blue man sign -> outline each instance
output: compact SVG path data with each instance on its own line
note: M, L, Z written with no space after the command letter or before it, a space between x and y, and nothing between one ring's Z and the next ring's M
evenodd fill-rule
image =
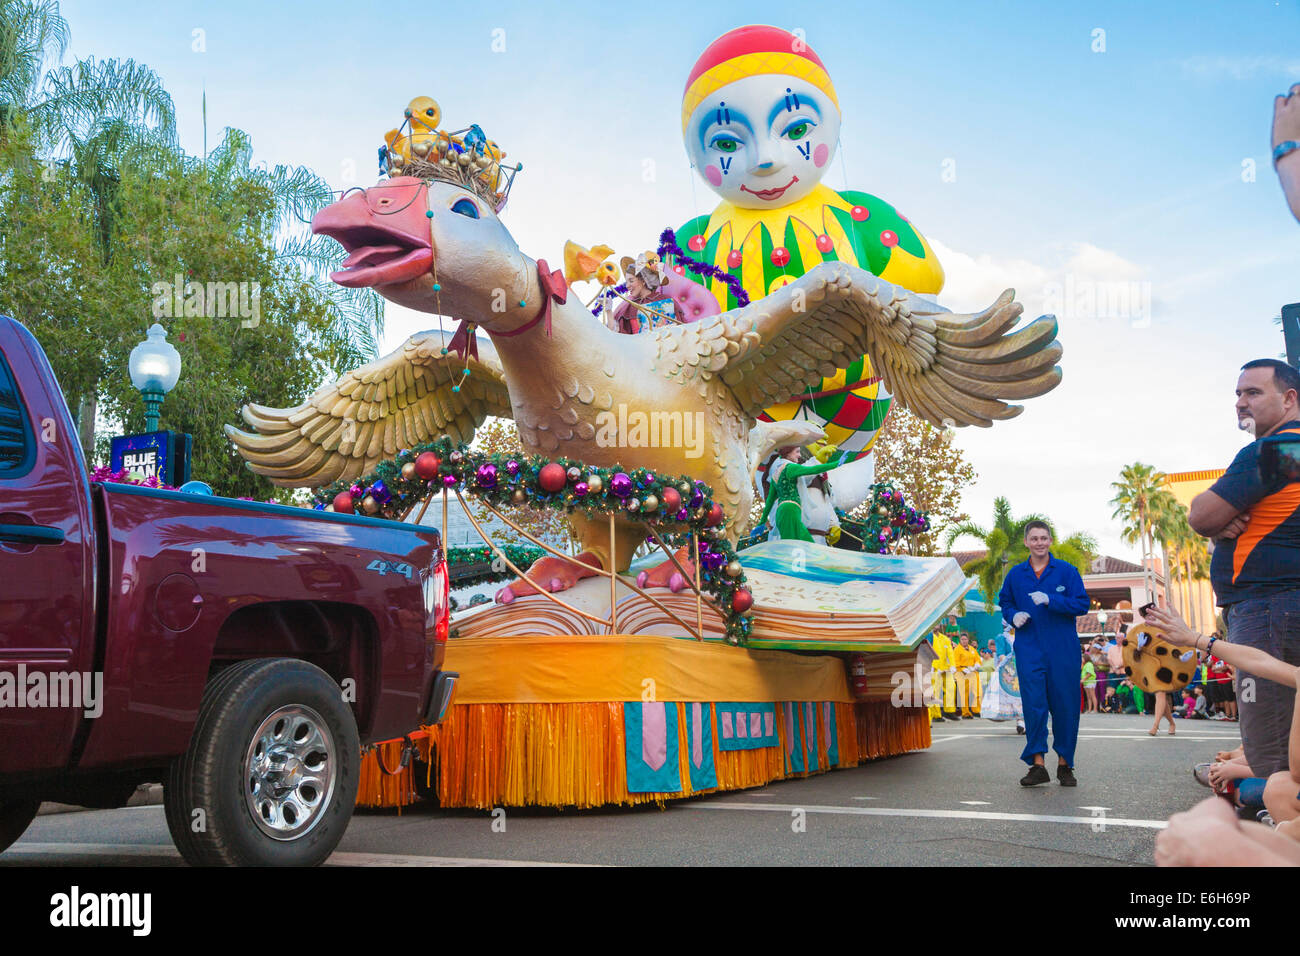
M168 431L158 431L143 434L113 437L111 444L111 471L125 471L139 478L156 477L162 483L177 486L189 480L191 435Z

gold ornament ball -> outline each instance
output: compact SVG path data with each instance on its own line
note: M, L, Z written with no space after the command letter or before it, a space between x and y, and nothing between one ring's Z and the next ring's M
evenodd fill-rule
M375 514L381 509L378 501L373 496L367 495L362 502L362 508L369 514Z
M323 509L327 512L334 512L336 510L332 504L329 504Z
M692 487L690 483L683 481L677 486L680 493L685 496L690 496L692 492Z
M401 469L401 476L403 480L411 480L415 475L415 466L414 462L406 462Z
M732 578L736 578L740 576L743 570L741 563L736 560L731 560L726 566L726 574Z
M593 474L588 476L586 480L590 494L599 494L603 489L603 480L599 475Z
M643 502L643 510L647 512L653 512L659 508L659 500L655 495L651 494L646 496Z
M525 502L527 498L526 493L521 489L515 489L511 495L511 502L514 504L521 504Z

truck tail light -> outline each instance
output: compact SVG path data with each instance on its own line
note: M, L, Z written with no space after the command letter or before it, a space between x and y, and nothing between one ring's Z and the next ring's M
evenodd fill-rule
M450 604L449 599L449 575L446 560L440 560L437 569L439 604L437 619L435 625L435 642L441 643L447 641L449 634Z
M449 634L449 619L450 611L448 566L444 556L439 552L437 559L424 578L423 585L424 602L426 611L425 628L426 638L438 643L447 641Z

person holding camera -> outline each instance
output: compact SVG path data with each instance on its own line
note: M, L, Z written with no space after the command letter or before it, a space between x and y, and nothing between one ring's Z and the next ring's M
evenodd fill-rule
M1264 479L1259 468L1264 440L1293 436L1300 443L1300 371L1277 359L1259 359L1244 364L1236 389L1239 427L1254 433L1256 440L1242 449L1216 484L1192 500L1188 520L1195 531L1216 541L1211 563L1211 582L1226 619L1230 643L1259 649L1293 666L1300 666L1300 520L1300 482ZM1241 735L1247 761L1257 774L1265 777L1288 769L1287 736L1296 691L1239 668L1237 685Z

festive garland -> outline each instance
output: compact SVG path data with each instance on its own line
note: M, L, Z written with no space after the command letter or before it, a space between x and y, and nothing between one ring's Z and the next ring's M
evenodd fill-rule
M876 482L871 487L871 505L864 519L850 519L840 513L842 529L862 539L864 552L870 547L876 548L881 554L889 553L890 547L905 536L927 532L930 527L928 512L919 511L907 505L903 493L895 488L890 481Z
M927 512L918 511L907 505L902 492L895 489L891 482L885 481L871 485L871 506L865 520L853 519L840 509L835 509L842 530L861 541L863 551L876 550L883 555L889 553L891 547L903 537L928 531L930 526ZM769 528L765 526L755 529L738 543L738 550L742 551L767 540L769 536Z
M464 588L505 580L514 575L503 564L499 569L494 565L487 570L476 573L457 573L461 569L467 570L474 566L493 562L495 552L492 548L485 545L448 548L447 559L450 568L453 588ZM543 549L531 546L511 545L498 545L509 561L520 567L527 566L547 553Z
M444 437L400 452L396 458L381 462L372 473L356 483L341 482L322 490L313 501L316 509L398 519L421 497L436 488L476 495L495 507L528 505L584 514L593 518L614 515L633 518L653 526L666 545L672 548L689 545L692 532L699 534L701 588L711 596L724 617L727 639L734 644L744 643L751 630L752 593L746 588L744 570L721 529L726 515L707 485L687 477L667 478L646 469L597 468L566 457L557 459L477 453Z

